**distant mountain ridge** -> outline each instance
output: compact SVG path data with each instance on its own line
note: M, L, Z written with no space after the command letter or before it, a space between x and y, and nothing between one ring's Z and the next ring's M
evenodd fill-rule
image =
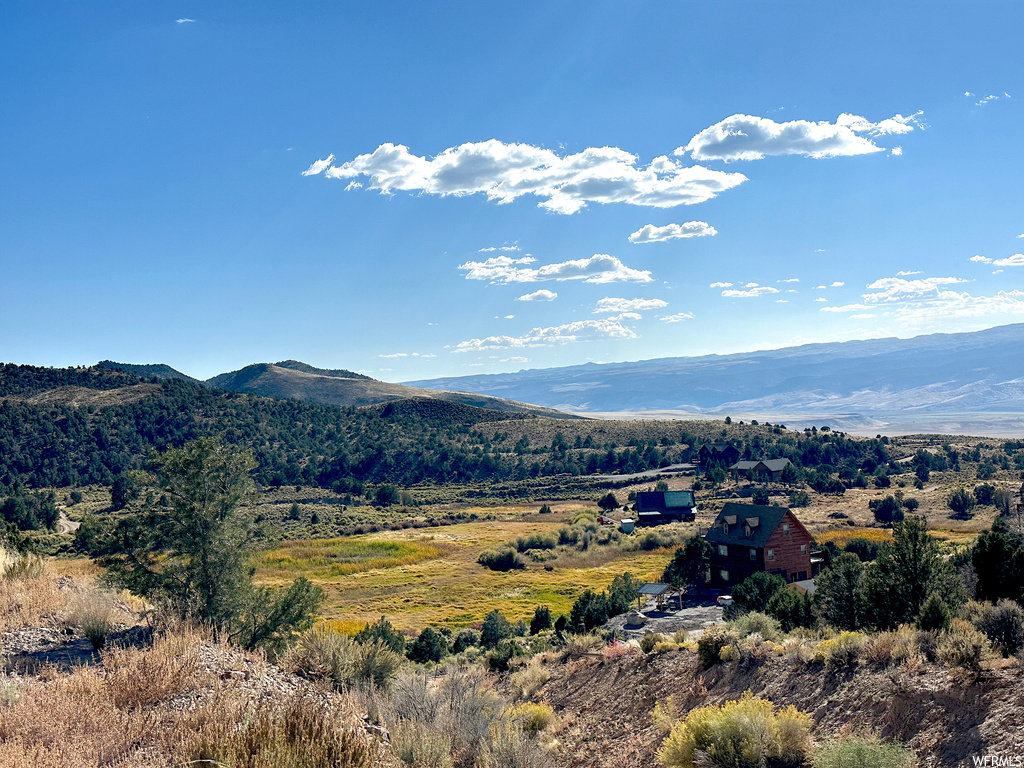
M702 412L798 412L921 413L1015 412L1024 410L1024 324L1013 324L970 333L934 334L907 339L892 338L816 344L739 354L681 357L521 371L517 373L454 377L406 382L409 386L460 389L583 413L658 410Z

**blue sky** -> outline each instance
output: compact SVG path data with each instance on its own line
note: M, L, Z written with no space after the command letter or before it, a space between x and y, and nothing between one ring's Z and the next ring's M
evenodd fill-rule
M819 341L979 329L1024 320L1024 220L1020 39L1024 11L1018 2L907 3L731 2L357 3L55 3L12 1L0 5L0 360L45 365L89 364L102 359L166 363L203 378L248 364L292 358L394 381L602 361L731 352Z

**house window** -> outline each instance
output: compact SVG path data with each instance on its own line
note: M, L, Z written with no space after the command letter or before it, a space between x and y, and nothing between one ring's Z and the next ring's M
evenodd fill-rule
M749 559L752 561L756 560L756 549L754 548L750 548L749 551Z
M727 545L720 544L718 547L718 554L721 556L728 556L728 549Z
M808 553L808 546L807 544L803 544L800 548L801 555L807 555Z
M784 523L783 526L783 532L786 536L790 534L790 526L788 523Z
M726 583L730 582L729 581L729 571L725 569L721 569L720 574L721 580Z
M768 549L766 550L767 554L767 560L770 561L774 561L774 549Z

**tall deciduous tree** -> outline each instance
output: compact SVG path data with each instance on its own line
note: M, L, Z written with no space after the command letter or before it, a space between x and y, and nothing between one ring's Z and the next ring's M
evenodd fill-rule
M86 526L83 538L91 553L107 570L108 581L163 604L183 616L208 623L245 647L279 651L294 632L310 627L324 594L302 577L280 595L254 586L248 560L253 548L256 525L247 503L253 500L255 488L250 475L257 465L250 452L237 452L213 438L201 439L150 457L169 505L149 504L140 512L114 521Z

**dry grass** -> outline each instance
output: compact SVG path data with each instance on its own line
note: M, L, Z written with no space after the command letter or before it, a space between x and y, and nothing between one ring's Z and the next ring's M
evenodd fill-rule
M256 561L256 566L264 579L287 581L299 573L311 579L326 580L372 570L410 565L442 556L442 550L439 546L422 541L393 541L376 538L359 537L318 540L285 541L275 550L261 552Z
M891 530L879 528L866 528L857 527L853 528L843 528L824 532L815 535L815 540L820 544L831 542L841 549L853 539L863 539L880 544L891 541L893 537Z
M69 597L57 588L55 576L52 569L48 563L40 563L39 576L24 576L17 578L0 578L0 632L9 629L43 624L48 619L55 616L65 609ZM6 552L0 548L0 558L10 559Z
M328 599L322 610L326 619L342 632L357 629L385 614L397 628L417 631L427 626L463 627L481 620L496 608L511 620L529 619L538 605L548 605L554 615L569 612L574 601L585 589L606 588L614 576L627 571L644 580L656 580L671 557L666 549L649 552L623 552L613 547L597 547L548 571L540 564L531 564L526 569L508 573L492 572L476 563L480 552L527 534L556 531L562 524L545 516L538 520L524 521L505 519L432 528L382 532L348 539L363 547L379 541L438 548L441 554L431 559L356 572L342 578L318 576L315 572L257 570L259 582L278 585L304 574L325 590Z

